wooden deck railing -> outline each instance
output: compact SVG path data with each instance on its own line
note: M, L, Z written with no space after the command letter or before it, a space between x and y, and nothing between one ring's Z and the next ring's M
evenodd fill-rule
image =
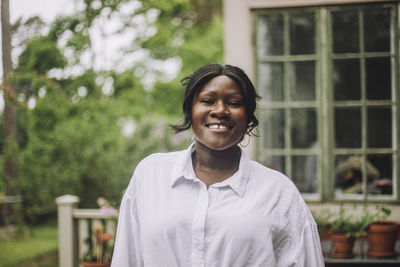
M58 207L58 217L59 259L59 267L76 267L81 266L80 263L83 255L88 249L86 242L86 239L92 235L92 229L98 225L103 225L107 232L115 235L117 219L117 215L110 215L100 209L76 209L80 199L76 196L70 195L65 195L55 199Z

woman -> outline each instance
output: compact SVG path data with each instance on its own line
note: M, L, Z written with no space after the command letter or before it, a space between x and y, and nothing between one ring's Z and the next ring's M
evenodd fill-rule
M171 267L180 266L204 267L287 266L324 266L316 225L307 207L293 183L284 175L247 158L238 145L246 134L251 135L258 122L255 116L256 101L257 95L251 82L241 69L229 65L209 64L199 69L192 75L183 80L186 88L183 106L185 119L183 124L174 126L175 130L180 131L192 128L195 141L186 151L154 154L143 160L137 167L122 202L112 266L116 267L131 266Z

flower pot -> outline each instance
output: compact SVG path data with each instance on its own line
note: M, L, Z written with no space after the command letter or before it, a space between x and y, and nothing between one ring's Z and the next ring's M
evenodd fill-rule
M331 232L331 227L329 226L327 226L324 230L319 233L321 242L323 240L330 240L331 238L332 233Z
M397 223L388 221L384 221L380 222L375 222L370 225L368 231L368 244L369 248L367 252L367 255L372 258L382 259L383 258L392 258L396 256L395 248L395 244L397 236L397 233L399 226Z
M334 258L343 258L345 259L352 258L356 255L353 253L353 249L355 241L355 237L347 237L343 234L332 234L331 237L333 243L334 249L334 251L330 255Z
M112 262L89 262L83 261L82 263L83 267L110 267L111 263Z

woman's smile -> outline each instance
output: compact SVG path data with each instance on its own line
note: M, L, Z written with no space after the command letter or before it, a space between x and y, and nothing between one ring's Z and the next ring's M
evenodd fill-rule
M220 123L215 122L211 123L208 123L207 122L206 127L212 130L217 130L218 132L223 131L229 131L233 126L227 123Z

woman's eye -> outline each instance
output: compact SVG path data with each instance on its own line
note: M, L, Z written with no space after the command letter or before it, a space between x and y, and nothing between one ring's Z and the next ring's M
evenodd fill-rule
M214 101L211 99L206 99L208 98L204 99L201 99L200 102L202 103L209 104L213 104Z
M239 107L243 104L241 102L231 101L233 102L229 102L228 105L234 107Z

